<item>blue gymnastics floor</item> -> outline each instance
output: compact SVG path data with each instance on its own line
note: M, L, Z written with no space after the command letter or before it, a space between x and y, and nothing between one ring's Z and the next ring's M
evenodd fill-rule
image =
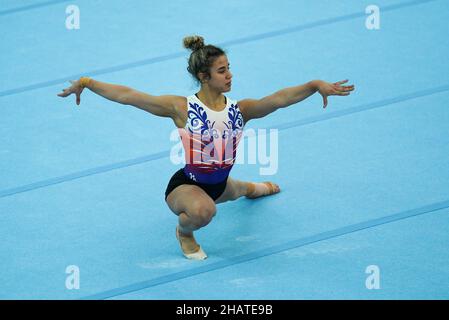
M365 25L369 1L226 1L213 6L209 1L120 1L19 1L1 0L0 13L1 44L0 69L0 299L418 299L449 299L449 58L448 33L449 0L418 1L375 1L380 10L380 30L368 30ZM196 33L227 51L233 74L233 90L226 95L235 99L260 98L278 90L319 78L331 82L349 78L357 90L348 97L330 97L328 109L324 109L319 95L249 123L247 129L278 129L278 170L271 176L260 175L261 164L236 164L230 176L241 180L274 181L283 189L280 194L255 200L242 199L217 205L217 215L211 224L197 232L197 238L210 257L204 261L190 261L182 257L174 232L177 220L165 204L164 193L168 180L181 165L170 162L172 122L131 107L119 105L85 90L78 108L72 96L64 100L55 95L68 85L68 80L87 75L102 81L126 85L153 94L190 95L198 90L186 70L188 53L182 46L183 37ZM80 29L66 29L66 7L75 4L80 10ZM67 266L78 266L80 289L67 289ZM376 266L377 287L371 290L367 284L369 266Z

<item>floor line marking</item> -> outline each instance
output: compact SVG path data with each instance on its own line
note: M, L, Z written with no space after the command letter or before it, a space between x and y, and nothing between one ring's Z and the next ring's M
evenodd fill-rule
M6 90L0 92L0 98L6 96L23 93L29 91L48 87L67 82L70 80L77 79L83 76L96 76L143 66L187 56L188 54L183 51L137 61L91 71L87 71L83 73L71 75L56 79ZM358 12L337 17L328 18L305 24L281 29L227 41L216 44L219 46L228 47L279 36L286 34L323 26L362 17L366 17L366 13L363 11ZM384 12L395 10L411 6L423 4L440 0L416 0L388 6L382 6L380 9Z
M161 152L123 161L80 171L58 177L48 179L25 185L3 190L0 190L0 198L6 197L25 192L73 180L118 169L124 168L167 157L171 154L169 149ZM359 106L354 107L324 115L316 116L291 122L280 124L276 126L272 126L267 129L275 129L284 130L294 128L341 117L356 113L374 109L409 100L427 96L442 92L449 91L449 84L446 85L415 92Z
M409 210L379 218L377 218L328 231L284 243L221 261L179 272L174 273L148 280L109 290L81 298L87 300L106 299L145 289L188 278L205 273L247 262L253 260L272 255L322 241L342 236L352 233L382 225L444 209L449 207L449 200L440 202Z

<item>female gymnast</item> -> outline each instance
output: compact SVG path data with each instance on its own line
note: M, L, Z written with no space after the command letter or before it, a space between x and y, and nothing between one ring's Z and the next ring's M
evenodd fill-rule
M184 256L190 259L202 260L208 257L194 237L193 232L209 224L216 212L216 204L238 199L243 196L252 199L281 192L279 186L271 182L246 182L231 178L229 174L236 158L235 153L244 125L252 119L264 117L277 110L298 103L319 91L323 99L323 107L326 108L328 101L327 97L332 95L347 96L355 89L353 85L348 86L344 85L348 80L331 83L319 80L314 80L301 85L283 89L261 99L244 99L237 102L226 97L224 93L230 92L233 78L226 53L221 49L212 45L205 45L203 37L191 36L183 39L184 48L191 50L187 70L201 85L199 92L187 97L171 95L155 96L144 93L125 86L106 83L86 77L71 82L71 86L63 90L58 96L65 97L76 94L76 104L80 105L80 96L84 88L112 101L136 107L157 116L171 118L180 133L186 157L186 165L172 176L166 189L165 200L168 206L178 217L178 224L176 228L176 235Z

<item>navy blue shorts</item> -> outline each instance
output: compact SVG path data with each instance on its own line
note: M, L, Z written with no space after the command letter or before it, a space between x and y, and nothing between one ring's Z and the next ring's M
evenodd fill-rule
M167 186L165 193L165 201L168 195L177 187L184 184L195 185L199 187L205 191L214 201L220 197L224 191L227 183L227 178L222 182L215 184L211 184L199 183L187 177L184 172L183 168L179 169L171 178Z

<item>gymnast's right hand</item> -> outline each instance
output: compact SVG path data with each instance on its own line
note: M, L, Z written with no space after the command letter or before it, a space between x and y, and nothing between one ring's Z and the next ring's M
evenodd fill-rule
M85 88L81 85L80 80L71 80L71 86L65 89L63 89L63 92L59 93L58 96L61 97L67 97L72 94L75 94L76 96L76 104L79 105L80 103L80 96L82 92L84 89Z

